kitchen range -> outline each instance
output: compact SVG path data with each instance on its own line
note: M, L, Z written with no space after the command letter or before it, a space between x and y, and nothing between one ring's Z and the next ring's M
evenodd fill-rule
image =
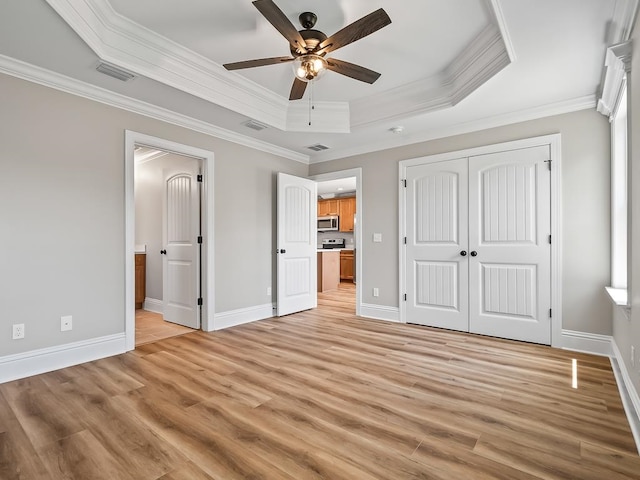
M322 249L328 249L345 248L346 242L345 238L331 238L327 239L323 239L322 242Z

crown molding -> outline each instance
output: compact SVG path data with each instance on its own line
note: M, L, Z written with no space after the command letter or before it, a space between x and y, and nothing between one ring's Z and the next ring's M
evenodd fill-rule
M512 62L500 29L496 24L489 24L439 75L427 79L423 79L376 95L366 97L352 102L352 127L360 127L374 124L379 122L405 118L412 115L418 115L454 106Z
M306 164L309 164L310 156L306 155L246 136L237 133L191 117L181 114L86 83L0 54L0 72L15 77L68 93L101 103L192 130L217 138Z
M107 0L45 0L56 11L102 60L155 80L282 130L286 129L288 100L240 76L229 73L220 65L132 21L116 12Z
M375 143L363 144L351 148L331 150L316 154L311 159L310 164L319 163L346 158L358 155L381 151L453 136L470 133L542 118L595 108L596 104L595 94L570 100L488 117L465 123L427 130L417 134L388 137L391 139Z
M615 112L623 91L626 84L626 74L631 70L632 42L628 40L627 42L609 47L606 52L604 78L600 95L597 105L597 110L604 115L611 118Z
M315 109L315 118L309 126L308 116L301 113L305 108L239 75L227 71L220 65L134 22L115 11L107 0L45 0L53 8L102 60L178 89L253 119L284 131L327 133L348 132L355 127L432 111L453 106L467 96L512 61L515 57L498 0L483 0L489 12L490 22L484 30L443 73L422 80L349 103L332 102L323 109Z
M500 0L485 0L487 3L487 9L492 16L496 26L500 31L504 44L506 50L510 60L512 63L516 61L517 57L507 26Z
M609 23L606 37L607 41L606 45L613 45L626 42L630 37L638 10L638 6L639 0L616 0L612 22Z
M504 68L511 63L500 29L495 24L490 24L475 38L459 57L454 60L445 70L446 79L444 84L450 87L449 97L451 102L454 106L465 98Z

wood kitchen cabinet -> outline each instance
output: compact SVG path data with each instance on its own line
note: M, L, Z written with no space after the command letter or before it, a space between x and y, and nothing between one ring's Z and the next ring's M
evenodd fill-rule
M135 254L135 309L141 309L146 295L146 254Z
M339 231L344 232L353 232L354 228L354 216L356 212L356 197L348 197L344 198L323 200L318 200L318 217L325 216L335 215L339 216Z
M342 232L354 232L354 216L356 212L356 197L350 197L348 198L343 198L339 199L338 209L339 221L339 230Z
M354 275L354 250L340 250L340 280L349 280L353 281Z
M338 199L331 199L327 200L322 200L318 201L318 216L322 216L339 215L339 210Z
M317 252L317 288L318 292L323 292L331 290L337 290L340 282L340 255L338 251L329 251Z

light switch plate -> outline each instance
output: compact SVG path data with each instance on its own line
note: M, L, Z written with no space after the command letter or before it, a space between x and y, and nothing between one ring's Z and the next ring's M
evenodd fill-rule
M373 242L377 243L381 243L382 241L382 234L380 233L374 233L373 236Z

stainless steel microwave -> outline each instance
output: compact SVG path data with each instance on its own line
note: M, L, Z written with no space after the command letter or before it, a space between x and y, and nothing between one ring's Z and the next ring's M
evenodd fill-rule
M339 216L324 216L317 218L317 229L319 232L332 231L339 231Z

